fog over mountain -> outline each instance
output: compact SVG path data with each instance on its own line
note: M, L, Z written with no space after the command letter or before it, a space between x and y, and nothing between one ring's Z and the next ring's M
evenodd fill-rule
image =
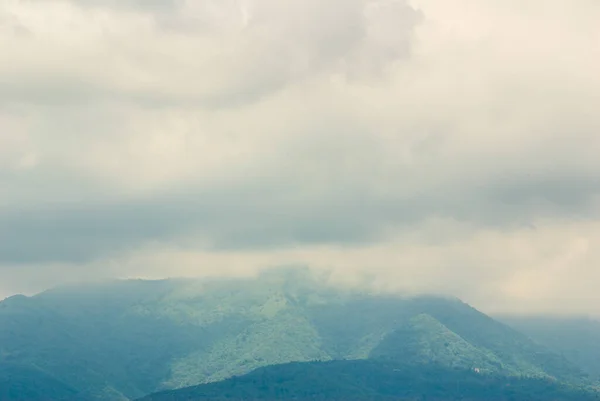
M327 286L327 277L311 275L307 270L292 268L267 271L255 278L233 279L119 280L95 284L62 286L31 297L14 296L0 302L0 400L5 401L123 401L139 399L188 400L377 400L504 401L513 400L600 401L598 331L590 325L574 325L555 319L547 331L533 319L510 320L508 326L453 297L384 295ZM512 326L525 328L526 335Z
M489 313L539 313L600 315L600 157L600 3L596 0L453 0L180 0L160 1L2 0L0 8L0 298L17 293L30 294L61 283L117 277L237 276L253 274L264 267L298 265L332 271L332 280L353 285L364 283L379 290L452 294Z

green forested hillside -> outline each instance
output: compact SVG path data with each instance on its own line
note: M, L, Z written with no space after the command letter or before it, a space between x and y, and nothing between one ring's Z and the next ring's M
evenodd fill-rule
M557 353L562 355L582 368L595 380L600 381L600 321L587 318L580 318L532 316L511 317L505 316L499 318L504 322L527 335L536 341L550 348Z
M357 361L307 362L265 367L243 376L216 383L162 392L145 397L141 401L264 400L273 401L277 400L370 401L410 401L414 400L445 401L461 400L466 401L589 401L600 399L599 394L588 390L582 390L563 385L549 379L536 379L486 375L466 370L441 368L433 366L409 367L389 362L366 360Z
M88 400L86 395L76 390L46 373L38 369L21 367L8 364L0 364L0 401L84 401Z
M153 281L133 280L59 288L31 297L14 297L0 303L0 362L39 370L48 373L68 386L96 400L113 400L137 398L156 391L213 382L249 372L263 366L293 362L375 358L403 363L408 366L439 366L447 368L475 368L494 374L548 378L580 384L586 380L576 366L526 337L457 300L432 297L408 298L368 294L326 287L303 270L276 270L255 278L231 280L171 280Z
M421 314L409 320L387 336L370 354L371 358L389 361L406 361L414 366L422 366L433 365L443 367L470 369L476 369L482 372L499 372L503 369L502 360L491 351L485 348L480 348L470 343L429 315Z

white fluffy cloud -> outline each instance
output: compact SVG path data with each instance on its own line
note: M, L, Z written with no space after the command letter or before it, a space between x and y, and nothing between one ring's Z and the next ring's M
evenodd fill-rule
M266 266L301 263L335 270L336 277L354 280L372 274L372 283L385 289L452 293L491 310L546 311L599 313L590 306L599 301L592 287L599 263L600 134L600 46L600 6L593 0L512 1L372 0L297 0L107 1L5 0L0 9L0 292L30 291L65 280L85 277L238 274Z

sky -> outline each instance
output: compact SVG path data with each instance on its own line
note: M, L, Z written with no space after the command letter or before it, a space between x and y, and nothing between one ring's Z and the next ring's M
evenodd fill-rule
M29 294L64 282L104 278L245 275L266 267L296 265L332 270L339 281L368 284L384 291L441 293L455 295L489 312L600 314L600 74L600 3L596 0L76 0L1 0L0 11L0 298L17 293Z

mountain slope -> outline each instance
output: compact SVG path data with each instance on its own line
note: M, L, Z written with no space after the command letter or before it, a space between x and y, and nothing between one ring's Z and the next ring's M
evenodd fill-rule
M385 360L385 354L403 351L390 347L390 341L409 325L411 341L420 345L418 353L408 355L402 362L411 365L422 365L426 360L445 367L475 367L499 374L547 377L579 384L583 381L581 372L569 362L521 334L455 299L428 297L412 298L376 295L329 287L302 270L277 271L254 278L230 280L170 280L154 281L132 280L59 288L31 297L14 297L0 303L0 363L10 363L39 368L79 391L86 390L93 399L102 400L137 398L156 391L213 382L250 372L259 367L290 362L345 359L364 359L375 353Z
M470 371L429 367L407 367L387 362L364 360L360 361L343 361L299 363L265 367L241 377L237 377L221 382L162 392L144 397L140 401L262 400L317 400L340 401L352 400L389 401L414 400L445 401L458 400L481 401L598 401L600 397L596 392L574 389L549 380L512 378L484 375Z
M0 364L0 401L86 401L87 397L71 387L40 370L31 368L5 364Z
M506 317L499 317L505 323L526 334L534 340L550 348L579 366L595 379L600 381L600 321L584 318L569 318L534 316L516 317Z
M483 372L502 372L502 362L495 354L484 348L478 348L471 344L429 315L421 314L411 319L399 328L387 336L370 354L371 358L389 361L401 361L411 365L430 365L442 367L469 369L476 369Z
M514 375L541 377L547 376L566 381L579 382L587 380L578 366L553 352L548 348L533 341L529 337L459 301L453 302L447 302L441 299L430 299L420 298L415 301L419 305L419 309L424 310L449 329L473 345L493 352L501 360L503 369Z

